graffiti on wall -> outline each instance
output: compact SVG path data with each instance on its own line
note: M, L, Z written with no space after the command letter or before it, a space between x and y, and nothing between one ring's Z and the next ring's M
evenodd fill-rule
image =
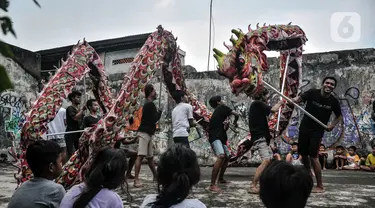
M21 96L17 93L9 91L10 92L5 92L1 94L0 99L0 116L2 121L0 125L0 136L4 141L4 138L8 138L9 134L14 136L14 137L18 138L22 125L26 118L27 109L30 104L26 96ZM7 142L1 141L3 145Z

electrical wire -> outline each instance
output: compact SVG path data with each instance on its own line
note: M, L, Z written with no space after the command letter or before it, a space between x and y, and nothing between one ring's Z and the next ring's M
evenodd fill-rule
M212 28L211 30L212 24L212 6L213 0L210 0L210 14L209 29L209 43L208 56L208 60L207 71L209 71L210 62L211 50L211 36Z

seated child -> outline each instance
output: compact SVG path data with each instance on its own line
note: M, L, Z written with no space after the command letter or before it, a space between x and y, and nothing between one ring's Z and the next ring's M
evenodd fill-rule
M348 148L348 152L346 156L347 156L347 161L348 165L345 165L343 168L343 169L348 170L356 170L360 169L360 167L359 165L360 159L357 153L356 152L356 147L354 146L352 146Z
M285 161L274 161L263 172L260 177L260 191L259 196L266 208L289 208L287 207L301 208L305 207L313 187L313 180L311 176L304 166L294 166L289 163Z
M281 160L281 155L279 149L278 150L276 142L271 142L271 145L270 146L273 153L273 159L276 160Z
M22 208L45 207L58 208L65 194L65 190L63 186L52 181L59 176L62 171L62 163L61 148L56 142L52 141L40 140L29 145L26 152L26 160L33 173L34 177L20 186L13 195L8 205L8 208Z
M372 146L372 153L370 153L367 157L365 164L360 166L361 170L375 172L375 144L373 145Z
M294 165L303 165L301 159L302 161L302 157L298 152L298 143L294 142L292 145L291 150L292 151L288 153L286 157L286 161Z
M200 166L199 168L197 157L194 151L181 145L173 145L164 152L160 157L159 165L157 168L157 172L158 194L151 194L146 196L140 208L163 207L188 208L186 207L203 208L207 208L202 202L197 199L186 199L189 194L192 187L198 183L200 179Z
M125 192L124 187L126 188L127 186L125 174L128 166L126 156L124 151L119 149L108 147L104 147L98 151L94 159L85 176L84 182L74 186L66 193L61 203L60 208L85 207L93 207L110 208L114 207L119 208L123 208L123 203L121 198L114 190L121 186L122 191Z
M327 152L324 144L320 144L319 155L319 161L321 165L321 169L326 170L327 159L328 157L328 152Z
M347 158L346 159L345 148L342 146L340 145L336 147L336 152L334 156L334 160L336 165L336 169L338 170L342 170L343 167L345 163Z

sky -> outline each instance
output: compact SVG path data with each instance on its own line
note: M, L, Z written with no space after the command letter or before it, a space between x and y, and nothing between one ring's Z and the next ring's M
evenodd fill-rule
M42 8L37 7L32 0L11 0L8 14L12 19L17 36L15 39L10 33L6 37L2 35L0 39L11 44L33 51L75 44L85 37L88 42L93 41L151 32L160 24L167 30L171 31L178 38L177 42L181 49L186 51L185 64L194 66L198 71L207 71L209 47L209 17L210 0L117 0L38 0ZM276 24L286 24L290 22L301 27L305 31L308 41L304 47L305 53L325 52L327 51L375 47L375 21L375 0L258 0L213 0L212 14L213 18L212 45L222 51L227 52L222 42L230 43L231 29L239 28L246 32L249 24L254 28L257 23ZM337 16L332 23L331 16L337 12L356 12L360 18L353 17L350 21L359 38L346 43L334 41L331 36L331 27L337 29L341 16ZM216 70L216 63L211 52L209 70ZM278 56L278 52L267 52L267 56Z

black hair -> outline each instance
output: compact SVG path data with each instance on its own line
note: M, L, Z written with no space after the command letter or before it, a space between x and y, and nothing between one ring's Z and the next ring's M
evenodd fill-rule
M326 148L324 144L322 143L319 145L322 146L325 148Z
M334 87L338 86L337 85L337 81L336 78L335 78L331 76L328 76L324 78L322 82L323 85L325 81L329 79L334 81L335 83Z
M222 101L221 100L221 96L214 96L210 98L209 101L209 105L213 108L215 109L218 105L218 102Z
M173 94L172 92L172 96L176 103L178 103L182 102L182 98L185 96L185 92L180 90L176 90Z
M344 149L342 150L346 149L341 145L336 146L336 150L338 148Z
M264 170L260 178L259 185L260 183L260 190L259 195L265 207L269 208L290 207L301 208L305 207L307 200L311 193L313 186L313 180L309 172L302 166L295 166L285 161L274 161Z
M374 144L370 147L372 147L373 150L375 148L375 144Z
M72 91L68 96L68 100L71 101L76 97L78 96L82 96L82 94L78 91Z
M200 169L197 158L196 153L192 150L181 145L173 145L164 152L160 157L160 161L157 170L158 193L157 200L151 203L153 208L159 208L170 207L181 202L186 199L192 187L199 182L200 178Z
M94 99L89 99L86 104L87 109L88 108L92 107L94 102L98 102Z
M61 150L60 146L56 143L52 141L44 140L39 140L29 145L26 152L26 160L29 166L35 177L41 177L44 172L49 167L50 163L56 164L58 157L60 156Z
M259 100L264 96L265 96L270 92L265 88L264 88L258 93L256 93L253 97L254 100Z
M354 153L357 149L355 146L351 146L347 149L353 149Z
M294 146L292 145L298 145L298 143L297 142L294 142L290 145Z
M127 160L125 152L122 150L109 147L104 147L98 151L90 167L85 175L85 179L84 180L87 187L84 192L82 192L74 203L72 208L79 208L86 207L91 200L100 192L102 188L106 188L111 190L115 189L120 186L123 191L125 192L124 186L126 186L126 193L128 193L128 187L126 182L125 173L128 168Z
M154 89L154 88L152 84L147 84L144 89L145 97L148 98Z

